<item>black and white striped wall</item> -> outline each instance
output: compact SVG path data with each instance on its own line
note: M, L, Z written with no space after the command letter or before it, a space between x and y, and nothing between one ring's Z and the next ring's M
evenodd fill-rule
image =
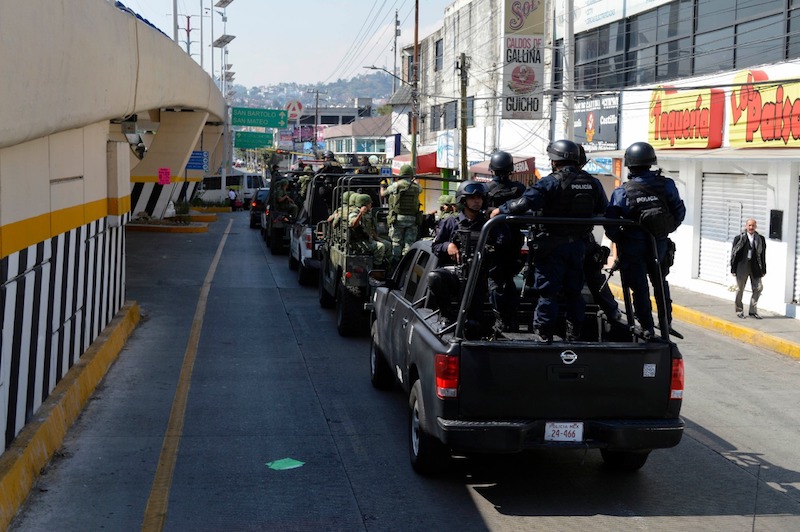
M133 182L131 189L131 211L134 217L143 211L153 218L162 218L170 200L176 203L190 201L200 181L185 181L163 185L153 182Z
M130 219L130 212L120 216L105 217L21 250L0 260L0 427L5 449L37 411L56 385L81 356L123 305L125 298L125 225Z

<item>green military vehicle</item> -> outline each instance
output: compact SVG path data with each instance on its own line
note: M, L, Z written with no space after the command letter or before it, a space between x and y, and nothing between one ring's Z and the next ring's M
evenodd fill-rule
M369 194L372 198L373 207L372 212L379 237L388 240L388 208L381 203L380 193L381 175L346 174L329 183L333 212L339 215L338 219L321 221L317 226L317 235L321 243L319 250L319 303L324 308L336 307L337 329L340 335L349 336L362 332L367 332L369 315L365 308L371 296L369 273L373 268L373 255L357 243L349 229L348 219L349 207L344 200L355 194Z

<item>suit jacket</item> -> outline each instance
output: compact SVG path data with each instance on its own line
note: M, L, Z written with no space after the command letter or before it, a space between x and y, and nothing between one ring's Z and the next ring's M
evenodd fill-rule
M763 277L766 273L766 239L756 231L754 234L753 245L753 253L750 262L751 269L753 277ZM747 260L747 252L750 246L746 231L734 237L730 261L731 273L736 275L737 266L740 261Z

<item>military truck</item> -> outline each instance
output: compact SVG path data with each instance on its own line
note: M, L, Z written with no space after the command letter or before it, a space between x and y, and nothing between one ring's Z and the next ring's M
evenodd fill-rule
M277 184L280 180L273 179L270 185L270 193L265 211L263 231L264 238L273 255L278 255L288 248L290 241L290 237L289 230L292 220L287 209L277 203ZM295 204L299 204L297 189L297 175L290 173L281 178L290 181L287 190L288 195L295 201Z
M349 174L339 177L331 190L332 209L339 212L341 217L336 222L324 220L319 222L317 229L317 237L321 244L319 248L319 303L324 308L336 308L336 322L339 335L348 336L367 331L369 314L364 308L371 295L369 279L369 273L373 268L373 257L371 253L366 253L351 241L348 219L349 205L343 205L343 199L355 193L368 194L374 199L372 213L376 223L378 234L388 240L388 226L386 221L388 214L388 207L382 205L379 191L382 177L375 175Z
M323 243L317 238L317 223L326 220L332 211L332 187L341 174L317 174L302 176L299 180L307 179L305 194L300 193L302 204L297 218L291 225L289 229L289 269L298 271L298 282L302 285L309 285L318 280L319 258L319 249Z

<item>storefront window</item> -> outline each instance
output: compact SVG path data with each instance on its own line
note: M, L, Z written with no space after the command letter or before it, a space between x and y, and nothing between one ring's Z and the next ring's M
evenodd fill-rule
M736 37L736 51L735 64L736 68L743 68L754 65L781 61L784 57L784 20L782 15L777 15L738 25Z
M700 74L709 73L733 69L734 37L734 29L731 27L695 36L694 59L694 74Z

